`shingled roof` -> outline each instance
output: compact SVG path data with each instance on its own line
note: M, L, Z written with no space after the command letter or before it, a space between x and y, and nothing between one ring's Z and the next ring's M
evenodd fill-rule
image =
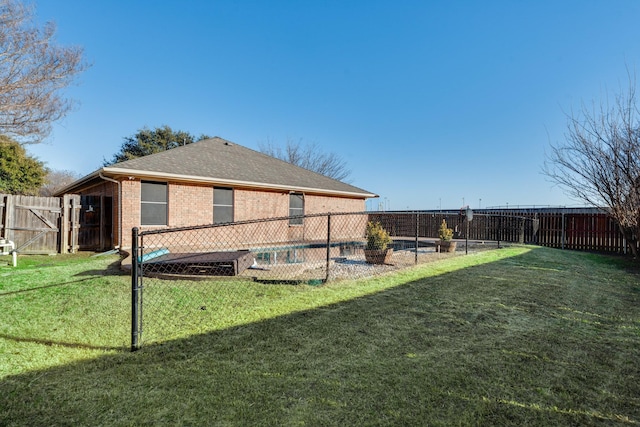
M190 182L211 183L215 185L222 185L306 192L366 198L378 196L365 190L302 168L218 137L214 137L162 152L118 163L104 168L78 181L62 191L66 193L99 175L111 177L124 176L134 176L144 179L158 179Z

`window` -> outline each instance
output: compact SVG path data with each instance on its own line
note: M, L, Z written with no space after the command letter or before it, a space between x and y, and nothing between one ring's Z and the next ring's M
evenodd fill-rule
M214 224L234 222L233 195L233 188L214 187L213 206L213 222Z
M304 215L304 198L303 194L297 193L290 193L289 214L290 218L289 225L303 225L303 217L295 218L292 217L297 216Z
M141 225L167 225L167 183L150 182L142 181L141 186Z

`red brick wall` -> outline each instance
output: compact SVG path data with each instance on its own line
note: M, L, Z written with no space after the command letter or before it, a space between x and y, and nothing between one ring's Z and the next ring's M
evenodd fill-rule
M234 189L234 211L235 221L239 221L264 218L283 217L289 215L289 192L272 192L252 190Z
M131 249L131 231L133 227L140 227L140 212L141 208L140 203L140 192L141 186L139 180L130 180L126 179L121 181L122 203L122 222L121 224L123 237L121 245L122 249Z
M284 217L289 215L289 192L272 192L252 190L240 190L236 189L234 193L235 201L235 220L238 221L254 219L278 217ZM304 213L309 214L333 212L360 212L365 210L365 200L334 197L315 195L305 195L304 200Z
M168 227L176 227L211 224L213 219L213 186L168 182ZM289 192L283 192L242 189L234 189L234 221L241 221L264 218L285 217L289 215ZM165 228L165 226L140 226L140 220L141 200L140 202L141 180L124 178L121 182L122 206L122 237L121 246L124 250L131 248L131 229L137 226L141 231L160 228ZM305 214L333 212L360 212L365 210L365 201L361 199L354 199L312 195L305 195ZM116 183L107 182L84 190L80 194L86 195L103 195L113 197L114 244L120 243L119 226L118 192ZM303 233L303 226L287 226L277 232L283 241L292 238L299 238ZM261 236L238 236L239 240L254 240ZM268 233L274 233L273 229Z
M305 202L305 214L336 212L361 212L365 210L365 200L361 199L353 199L333 197L314 195L306 195L304 200Z
M213 187L209 185L191 185L179 183L169 183L168 189L169 195L168 199L169 203L168 222L169 227L179 227L183 226L211 224L213 220Z

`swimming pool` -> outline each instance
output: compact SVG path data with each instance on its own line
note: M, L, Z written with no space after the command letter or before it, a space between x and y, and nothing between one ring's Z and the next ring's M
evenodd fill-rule
M255 254L256 261L267 265L282 263L299 263L316 260L321 260L326 258L326 254L327 246L326 242L315 242L311 243L266 247L250 248L251 252ZM356 254L358 250L362 250L365 245L365 241L349 241L345 242L333 242L329 244L331 256L347 256Z
M287 263L288 264L322 260L326 259L326 242L315 242L309 243L267 247L258 247L250 249L255 255L256 261L266 265ZM346 257L356 255L363 255L362 251L366 245L366 241L344 241L330 243L330 257ZM396 251L408 250L415 251L415 239L398 239L393 241L388 245ZM432 242L421 240L417 243L419 247L427 247L434 246Z

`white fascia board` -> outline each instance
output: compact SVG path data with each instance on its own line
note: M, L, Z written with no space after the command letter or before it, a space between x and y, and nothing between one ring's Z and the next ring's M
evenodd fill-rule
M357 192L340 191L317 188L301 187L297 187L282 185L253 182L197 176L193 176L160 172L135 170L104 167L101 173L119 176L131 176L139 178L149 178L187 182L216 184L220 185L237 186L261 189L316 193L331 195L364 198L370 198L379 197L378 195L365 192L361 193Z

